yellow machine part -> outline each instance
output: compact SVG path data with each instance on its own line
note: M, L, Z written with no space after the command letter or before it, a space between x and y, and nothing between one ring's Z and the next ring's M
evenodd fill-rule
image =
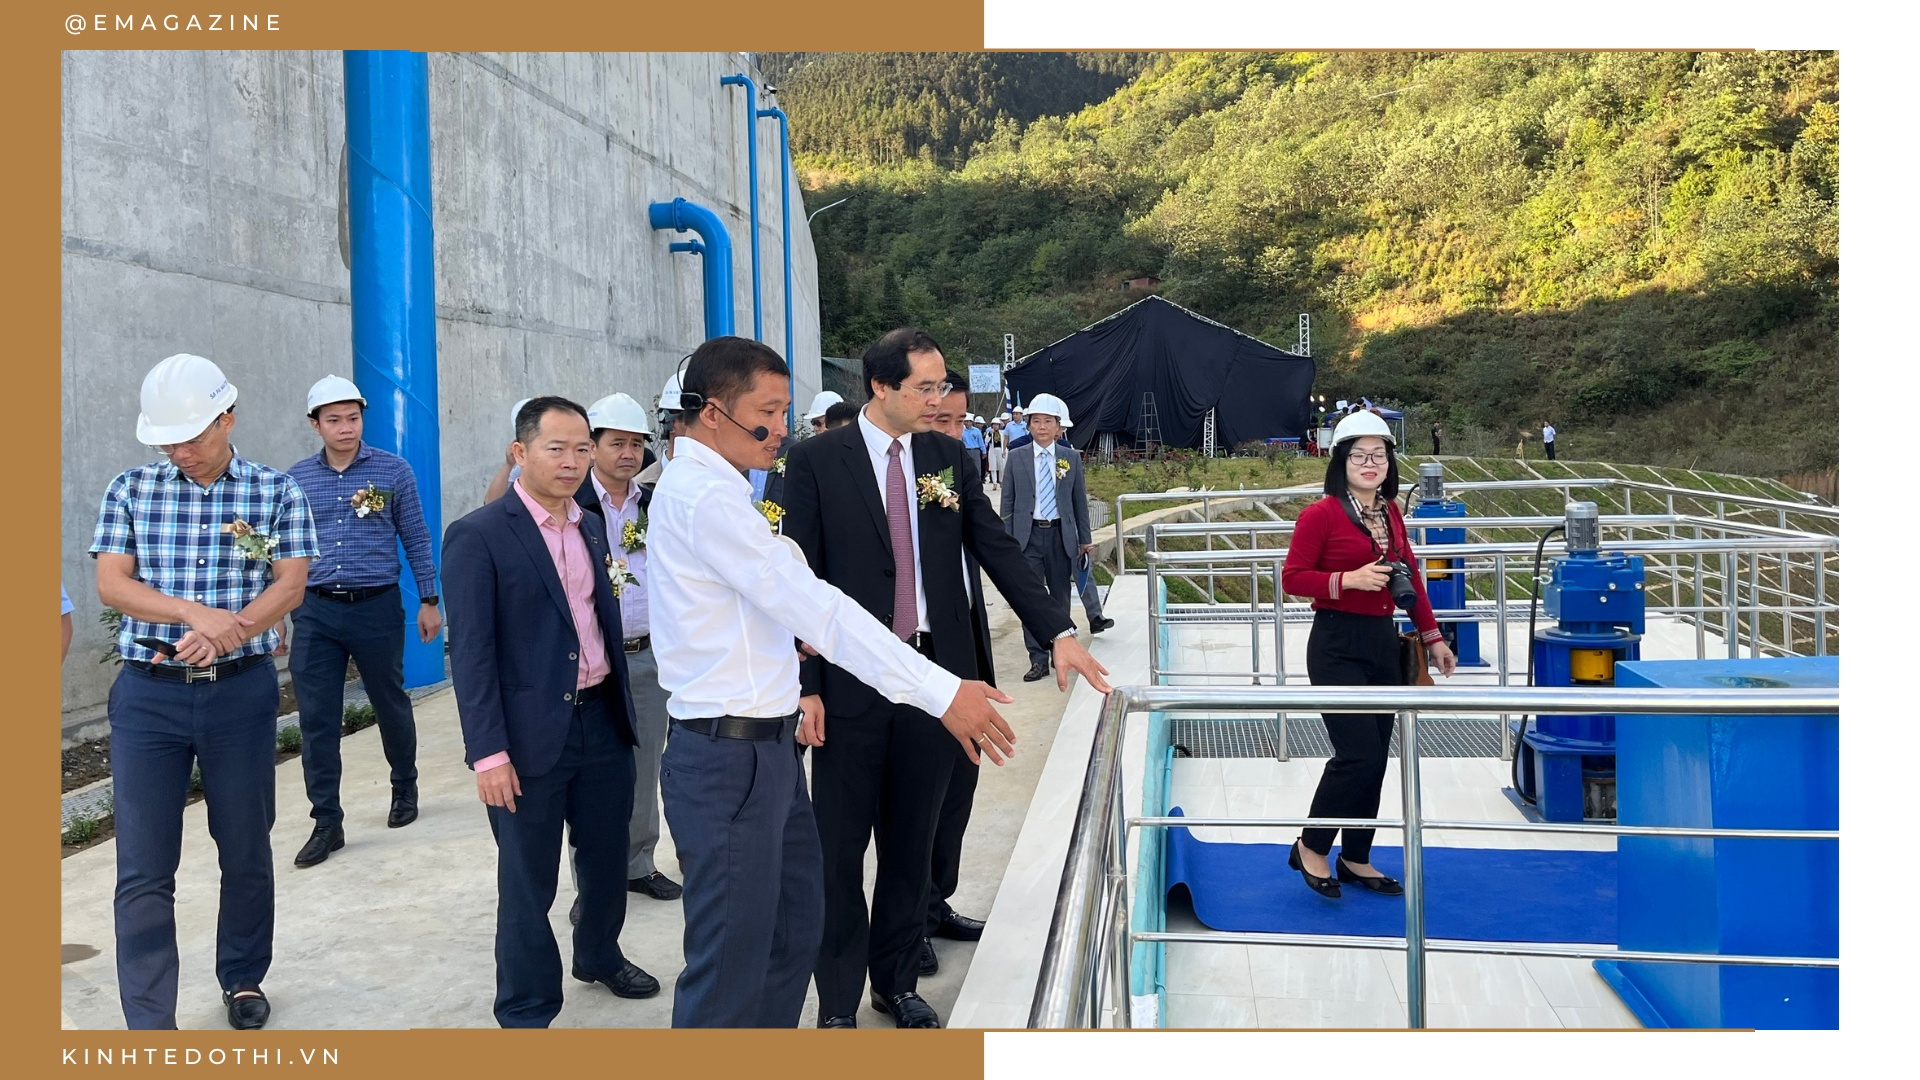
M1605 649L1571 649L1570 654L1570 672L1572 680L1577 683L1600 684L1612 685L1614 678L1615 652Z
M1429 581L1436 581L1446 579L1452 569L1451 560L1447 559L1426 559L1427 577Z

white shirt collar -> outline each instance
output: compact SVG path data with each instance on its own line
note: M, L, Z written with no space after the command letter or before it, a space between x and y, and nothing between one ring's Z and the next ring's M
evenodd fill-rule
M590 469L590 477L597 495L604 504L610 491L599 479L597 471ZM630 478L626 485L627 489L621 502L623 508L631 505L638 492L638 485L635 479Z
M870 420L863 407L859 412L857 421L870 454L882 459L887 457L889 448L895 437L889 435ZM898 438L902 445L903 455L911 451L911 434Z
M689 465L696 465L716 475L722 482L726 482L744 492L750 494L753 486L746 476L717 452L697 440L687 437L676 437L674 441L674 454L668 464L668 468L679 466L683 461Z

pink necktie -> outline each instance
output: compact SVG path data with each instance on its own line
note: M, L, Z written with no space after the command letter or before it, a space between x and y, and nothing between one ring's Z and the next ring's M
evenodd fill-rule
M887 514L893 553L895 586L892 629L901 640L908 640L917 630L918 619L916 597L915 563L911 529L908 489L901 460L902 444L896 439L888 447L887 491Z

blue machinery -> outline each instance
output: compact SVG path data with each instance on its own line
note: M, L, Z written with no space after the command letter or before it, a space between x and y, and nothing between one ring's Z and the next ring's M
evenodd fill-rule
M1612 686L1618 662L1637 660L1645 625L1644 565L1641 557L1602 554L1599 547L1599 515L1593 502L1568 503L1565 529L1567 554L1553 561L1544 589L1545 613L1559 622L1535 630L1530 643L1534 685L1546 687ZM1612 820L1615 816L1615 723L1612 715L1539 715L1529 727L1522 720L1516 730L1515 776L1517 794L1546 821Z
M437 566L439 560L442 512L431 198L427 59L424 53L397 51L345 51L344 59L349 215L350 284L354 381L366 396L364 438L368 444L403 456L413 468ZM409 631L404 654L403 681L410 688L444 680L444 641L422 643ZM417 613L420 596L403 551L400 586L409 624Z
M1420 464L1419 503L1413 510L1414 527L1422 530L1424 544L1458 544L1466 542L1466 530L1462 528L1437 528L1423 525L1424 520L1467 518L1467 509L1463 502L1446 498L1444 482L1444 466L1436 461ZM1462 610L1466 608L1465 560L1428 558L1425 566L1427 589L1432 607L1437 610ZM1480 654L1479 624L1473 621L1441 623L1442 633L1461 666L1477 667L1488 666Z

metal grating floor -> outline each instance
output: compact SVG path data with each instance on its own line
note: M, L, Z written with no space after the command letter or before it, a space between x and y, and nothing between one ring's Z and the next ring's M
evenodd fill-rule
M1224 720L1187 718L1170 720L1170 742L1195 758L1230 758L1277 757L1271 720L1239 719ZM1421 720L1421 753L1423 757L1501 757L1501 740L1498 719L1440 719ZM1332 757L1332 752L1323 721L1318 716L1293 716L1288 719L1288 750L1292 757ZM1390 745L1393 757L1399 755L1399 740L1397 730Z

